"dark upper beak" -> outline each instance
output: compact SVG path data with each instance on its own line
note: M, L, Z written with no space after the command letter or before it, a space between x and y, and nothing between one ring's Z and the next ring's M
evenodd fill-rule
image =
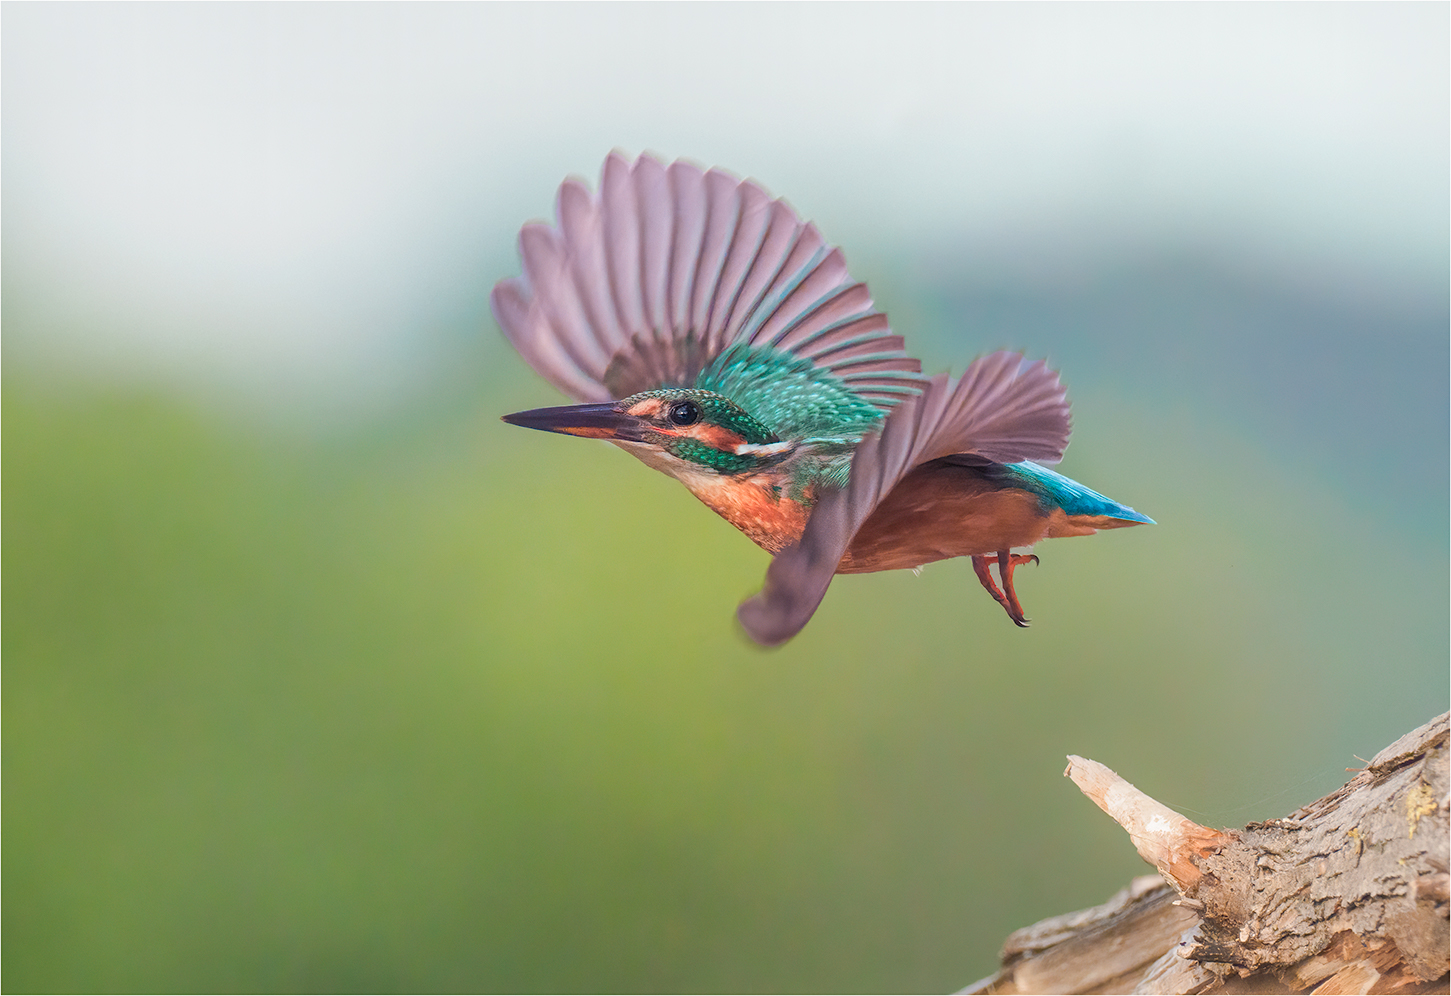
M501 416L504 422L525 427L586 437L637 442L643 441L646 422L621 410L616 403L605 403L535 409Z

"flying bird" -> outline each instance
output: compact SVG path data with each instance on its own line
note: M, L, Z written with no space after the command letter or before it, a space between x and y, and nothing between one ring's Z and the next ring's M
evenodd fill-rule
M514 425L610 441L684 484L699 499L774 556L761 591L738 607L738 618L752 639L770 646L789 640L810 620L834 575L911 568L947 558L970 556L980 583L1019 627L1028 624L1014 586L1014 569L1037 558L1019 551L1047 538L1084 535L1153 521L1043 466L1060 460L1070 435L1069 404L1057 373L1014 352L996 352L973 361L960 379L924 375L862 283L851 281L842 255L784 201L724 171L641 156L632 162L616 151L605 160L598 192L571 177L557 191L556 224L526 223L519 236L523 276L499 281L491 295L492 310L507 339L536 371L580 404L503 415Z

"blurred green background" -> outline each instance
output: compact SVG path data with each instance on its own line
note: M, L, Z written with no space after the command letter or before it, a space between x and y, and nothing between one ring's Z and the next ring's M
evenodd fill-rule
M990 972L1005 934L1037 919L1099 902L1145 868L1119 830L1060 777L1068 752L1094 757L1200 822L1229 826L1282 814L1342 784L1346 768L1447 707L1447 10L1444 5L98 6L4 6L4 989L16 991L949 991ZM1075 399L1075 439L1061 470L1156 518L1160 525L1045 545L1018 585L1035 627L1017 632L961 563L837 580L811 626L780 651L759 651L734 629L733 606L758 586L768 558L670 481L605 445L511 429L498 414L562 401L503 344L485 304L492 282L518 272L513 238L571 171L591 178L610 147L683 155L755 176L819 223L933 371L1007 345L1059 365Z

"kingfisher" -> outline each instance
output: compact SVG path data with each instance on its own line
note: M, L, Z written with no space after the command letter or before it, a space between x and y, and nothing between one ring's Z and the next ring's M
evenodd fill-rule
M502 415L512 425L609 441L684 484L696 497L773 556L762 590L739 606L736 616L749 636L763 645L783 644L809 622L835 574L909 569L948 558L970 557L979 582L1018 627L1029 625L1014 586L1014 570L1039 558L1026 551L1043 539L1085 535L1154 521L1044 466L1060 460L1070 437L1070 408L1057 372L1016 352L998 351L973 361L960 378L925 376L862 283L850 279L841 250L827 245L815 227L755 182L679 160L666 164L647 153L632 160L617 151L605 158L597 191L572 176L557 191L555 223L529 222L519 233L522 276L500 281L491 292L491 309L505 336L533 369L578 403Z

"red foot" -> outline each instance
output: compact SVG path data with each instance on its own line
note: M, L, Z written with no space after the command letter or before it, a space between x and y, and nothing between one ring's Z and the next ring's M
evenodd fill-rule
M1014 589L1012 577L1015 567L1031 562L1037 565L1039 558L1035 555L1016 555L1007 550L999 550L996 555L999 576L1002 580L1002 588L995 582L989 568L989 556L976 554L972 558L974 569L980 582L988 592L1004 609L1017 626L1026 628L1030 622L1024 614Z

